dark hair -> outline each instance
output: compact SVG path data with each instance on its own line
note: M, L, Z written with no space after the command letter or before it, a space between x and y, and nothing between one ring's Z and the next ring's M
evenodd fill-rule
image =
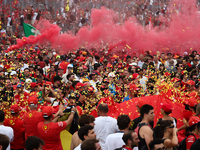
M26 150L29 150L38 149L40 145L44 145L45 144L43 140L42 140L36 136L29 136L26 141L25 144L25 146Z
M83 114L83 116L82 114L78 120L78 123L80 126L81 127L87 124L94 122L95 120L94 116L86 114Z
M160 127L159 138L163 138L165 130L166 130L166 127L172 126L170 125L174 123L173 122L172 120L162 120L160 124Z
M150 112L148 111L155 109L150 105L146 104L142 106L140 110L141 117L143 118L144 116L144 114L148 114Z
M40 68L38 69L39 73L43 75L43 69Z
M41 75L37 75L37 80L38 78L42 79L42 76Z
M81 145L81 150L96 150L96 145L95 144L99 142L97 139L88 139L84 141Z
M5 114L3 110L0 110L0 122L3 122L5 119Z
M3 148L3 150L6 150L10 142L10 141L8 136L4 134L0 134L0 144Z
M69 80L69 78L73 75L75 74L71 73L66 76L67 80Z
M103 103L105 104L99 104L98 109L99 110L105 113L108 113L108 109L109 111L107 104Z
M131 120L130 119L128 115L119 115L117 119L117 124L120 130L122 130L128 128Z
M43 61L48 65L49 64L49 60L46 59L46 60Z
M132 133L135 131L131 130L126 130L128 131L125 131L122 138L125 144L127 145L128 141L128 140L132 140Z
M86 140L84 138L85 135L86 137L88 135L88 131L93 129L94 128L90 125L84 125L86 126L82 126L78 131L78 135L79 137L82 141Z
M95 63L94 66L94 70L97 70L100 66L100 64L99 63Z
M164 143L163 142L163 140L161 139L155 139L149 143L149 146L150 150L154 150L155 149L155 145L160 144Z
M30 70L29 68L25 68L24 71L27 70L31 71Z

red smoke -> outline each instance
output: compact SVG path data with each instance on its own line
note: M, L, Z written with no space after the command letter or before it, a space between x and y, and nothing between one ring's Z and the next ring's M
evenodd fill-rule
M94 9L91 14L91 26L81 28L75 37L71 34L60 34L60 29L57 25L51 24L46 20L41 20L36 28L40 31L40 35L27 37L21 40L17 40L17 45L11 46L9 50L13 49L17 49L24 46L28 44L33 44L37 43L44 44L47 42L51 42L52 47L56 48L58 46L62 53L66 53L71 50L83 46L87 48L95 47L99 47L103 43L109 45L109 52L113 51L114 52L119 50L119 48L127 46L131 48L130 52L131 51L138 53L142 53L142 51L149 50L154 52L157 51L164 51L168 50L174 53L181 53L185 51L195 50L194 49L198 50L200 46L200 28L199 29L200 22L195 4L197 4L195 0L186 1L188 0L179 0L175 2L172 2L170 7L168 9L168 14L172 20L170 21L160 16L160 20L166 23L168 23L168 27L161 27L162 29L155 28L149 31L147 25L145 29L133 19L135 18L131 18L122 25L115 24L116 13L103 7L100 9ZM182 11L177 14L176 8L179 8L179 4L183 4L181 6ZM128 50L126 47L127 52L128 54Z

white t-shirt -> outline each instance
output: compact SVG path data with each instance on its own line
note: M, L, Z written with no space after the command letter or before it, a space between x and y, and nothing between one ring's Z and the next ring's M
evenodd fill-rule
M120 133L122 132L118 133L114 133L107 136L105 144L105 149L103 150L116 150L114 149L119 148L123 146L124 145L125 145L124 141L122 139L124 133Z
M0 125L0 134L3 134L8 136L10 140L10 142L12 142L14 138L14 133L12 128L11 127L7 127L3 125ZM10 150L10 143L9 145L6 150Z
M81 150L81 144L80 144L73 150Z
M10 24L12 19L10 18L12 17L8 17L7 27L8 26L12 26Z
M106 139L108 135L114 133L118 131L119 129L118 130L117 120L109 116L101 116L96 118L95 117L95 121L94 124L95 122L94 130L96 134L96 138L99 140L99 144L101 145L102 150L104 150Z
M32 18L34 20L36 20L36 18L38 14L37 12L34 12L34 14Z
M139 78L139 81L144 91L146 90L146 82L149 80L144 76L141 78Z

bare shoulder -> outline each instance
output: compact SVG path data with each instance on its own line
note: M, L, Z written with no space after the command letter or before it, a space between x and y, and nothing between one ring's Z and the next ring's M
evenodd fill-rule
M143 138L144 138L144 135L152 135L153 133L152 129L147 125L143 126L142 126L139 131L140 136Z

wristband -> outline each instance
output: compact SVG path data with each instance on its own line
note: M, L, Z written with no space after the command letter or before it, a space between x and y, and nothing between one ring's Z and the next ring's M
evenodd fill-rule
M75 114L75 111L71 110L73 111L70 112Z

